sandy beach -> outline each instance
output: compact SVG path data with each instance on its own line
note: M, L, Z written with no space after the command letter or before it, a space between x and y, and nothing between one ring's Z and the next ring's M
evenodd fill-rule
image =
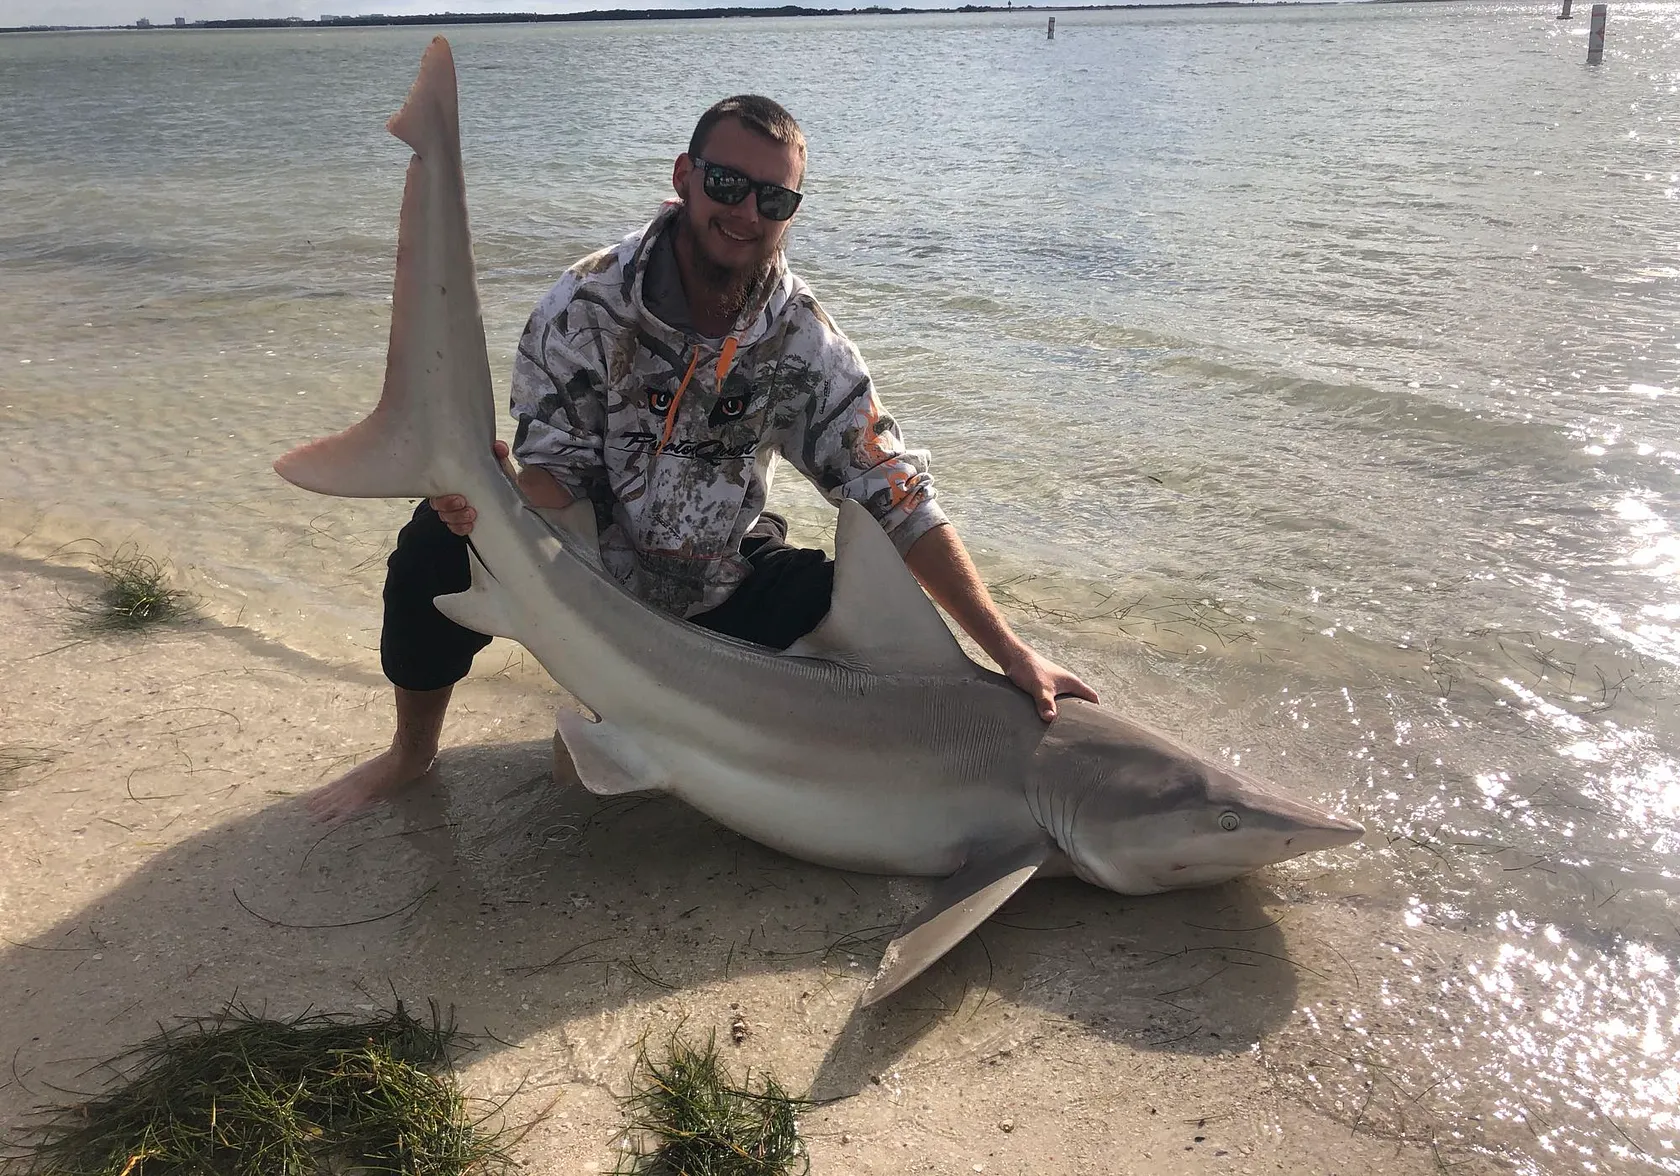
M1311 1110L1291 1093L1316 1065L1346 1069L1345 1058L1271 1057L1267 1044L1305 1010L1330 1008L1357 984L1358 908L1329 901L1306 903L1275 875L1190 894L1124 900L1072 882L1036 883L924 980L869 1015L851 1012L889 930L922 893L922 883L848 875L805 865L757 847L672 801L627 799L604 805L552 775L550 696L495 671L493 648L459 693L435 779L395 808L328 830L308 821L302 795L384 740L390 704L377 674L310 661L237 629L201 620L138 635L88 637L79 622L99 583L90 571L8 558L0 567L0 660L7 678L0 834L0 1004L12 1011L1 1034L0 1120L15 1126L32 1106L100 1080L88 1067L178 1017L211 1014L232 998L280 1016L311 1009L363 1012L392 997L454 1006L463 1029L487 1035L461 1074L470 1095L505 1100L514 1124L547 1112L515 1152L535 1172L607 1171L637 1041L679 1028L727 1040L736 1015L750 1027L731 1059L838 1101L811 1112L803 1123L817 1173L1281 1172L1489 1172L1498 1166L1427 1136L1444 1125L1399 1119L1380 1096L1336 1119Z

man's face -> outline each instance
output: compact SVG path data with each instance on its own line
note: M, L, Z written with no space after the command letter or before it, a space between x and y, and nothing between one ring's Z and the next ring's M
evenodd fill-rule
M780 248L792 219L778 222L759 215L756 191L734 206L721 204L705 196L701 172L686 153L678 157L673 176L673 185L686 204L688 224L700 257L720 271L741 277L761 272ZM777 143L747 128L737 119L725 118L711 130L702 157L708 162L730 167L757 181L764 181L797 189L801 180L801 161L796 147Z

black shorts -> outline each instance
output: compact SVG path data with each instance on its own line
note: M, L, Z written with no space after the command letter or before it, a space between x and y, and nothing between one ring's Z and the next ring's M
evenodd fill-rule
M380 649L384 672L393 685L416 692L448 687L466 676L475 655L492 639L463 627L439 613L432 602L435 597L464 591L471 586L467 539L451 533L428 503L423 500L401 532L388 562ZM690 618L692 624L780 651L816 627L828 611L832 595L833 563L823 550L796 548L786 542L786 522L778 515L765 513L742 543L742 554L752 566L748 576L721 606Z

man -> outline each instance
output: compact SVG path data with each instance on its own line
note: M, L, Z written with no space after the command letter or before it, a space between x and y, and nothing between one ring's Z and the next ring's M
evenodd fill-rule
M703 115L672 173L676 196L644 230L572 267L536 308L521 340L512 383L518 487L535 506L561 508L583 497L595 505L604 566L642 599L717 632L782 649L815 627L828 610L834 569L824 553L786 545L784 523L763 511L775 462L786 459L833 501L853 497L874 514L924 588L1036 703L1045 722L1055 718L1057 695L1097 698L1075 675L1041 657L1015 635L992 602L956 532L936 503L926 454L909 450L877 398L862 358L785 263L782 247L800 197L807 146L793 117L770 99L744 95L720 102ZM431 599L469 586L466 539L477 516L463 497L447 494L419 505L389 561L381 651L396 696L397 728L391 748L313 794L308 805L321 821L349 816L395 795L427 771L435 759L451 690L489 639L461 628L435 611Z

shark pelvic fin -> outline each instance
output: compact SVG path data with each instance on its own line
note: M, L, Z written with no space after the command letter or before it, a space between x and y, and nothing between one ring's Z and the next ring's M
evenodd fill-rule
M565 508L559 509L533 506L529 508L558 534L569 550L599 566L599 542L594 503L587 499L578 499Z
M340 433L296 448L273 463L277 474L306 490L344 497L418 497L462 492L464 462L490 464L495 410L466 209L454 64L447 41L437 37L428 49L408 99L387 127L416 150L407 171L401 210L386 374L380 401L370 416Z
M570 755L580 781L589 792L601 796L659 790L664 775L623 731L606 722L592 722L587 717L566 709L557 711L556 721L558 733Z
M475 551L469 545L468 554L471 571L471 586L464 592L434 597L434 604L443 615L463 626L481 634L517 639L531 627L524 619L512 594L506 590L480 560Z
M869 1007L893 994L930 966L981 924L1037 872L1056 850L1047 839L1023 845L981 847L957 873L942 881L927 904L901 927L886 949L877 972L861 999L861 1007Z
M921 672L968 672L976 669L902 560L889 538L864 507L852 500L842 500L837 528L835 578L830 611L818 627L788 648L785 655L821 658L859 668Z

